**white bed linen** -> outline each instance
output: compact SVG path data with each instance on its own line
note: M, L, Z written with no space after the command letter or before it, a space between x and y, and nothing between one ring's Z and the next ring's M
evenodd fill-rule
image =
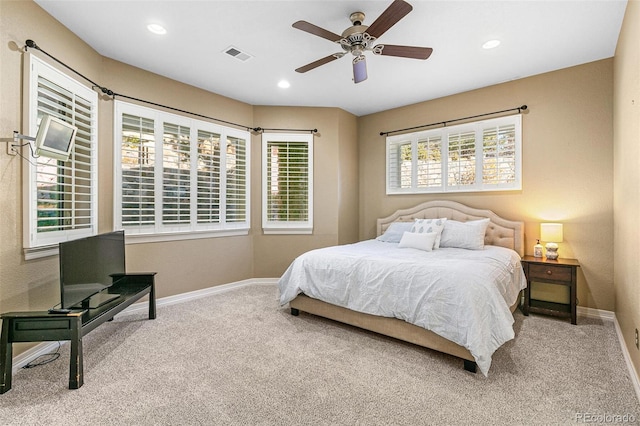
M482 250L469 250L453 248L443 248L428 252L411 248L398 248L398 244L368 240L359 243L312 250L298 257L279 280L280 302L282 306L301 294L353 310L379 316L394 317L425 328L468 349L474 357L481 372L486 376L491 365L491 357L497 348L514 337L513 324L514 320L509 308L514 304L520 291L527 285L518 254L514 251L503 247L487 246Z

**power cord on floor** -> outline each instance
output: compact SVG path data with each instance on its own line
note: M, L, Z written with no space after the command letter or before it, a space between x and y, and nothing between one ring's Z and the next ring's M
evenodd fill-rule
M27 369L36 367L44 365L54 361L60 357L59 351L61 346L61 341L57 341L58 345L54 353L44 354L39 356L22 367L23 369ZM41 360L40 359L45 357L49 357Z

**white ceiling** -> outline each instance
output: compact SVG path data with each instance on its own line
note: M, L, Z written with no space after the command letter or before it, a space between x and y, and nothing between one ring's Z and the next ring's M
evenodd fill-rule
M351 25L349 15L357 10L365 13L364 25L370 25L393 1L332 1L323 0L254 1L180 0L165 1L68 0L35 0L38 4L102 55L206 90L254 105L319 106L338 107L359 116L606 58L613 57L626 5L626 0L556 0L458 1L408 0L414 10L380 37L379 43L432 47L435 51L427 61L367 54L368 80L358 84L352 82L351 56L346 56L303 74L296 73L294 69L342 50L337 44L291 27L295 21L304 20L338 34ZM244 63L224 53L230 45L251 55ZM150 23L159 23L168 30L165 36L153 35L145 27ZM493 50L482 50L482 44L489 39L501 39L501 45ZM288 80L292 87L280 90L276 84L282 79ZM55 56L57 52L48 51L46 40L35 40L42 49ZM135 98L136 93L122 93Z

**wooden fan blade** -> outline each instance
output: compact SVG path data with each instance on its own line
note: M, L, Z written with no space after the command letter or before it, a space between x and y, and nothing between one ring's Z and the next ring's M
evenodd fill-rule
M331 41L336 42L342 39L342 36L329 31L310 23L305 21L298 21L291 25L298 29L320 37L327 39Z
M304 73L325 64L330 62L341 57L334 54L333 54L315 61L299 68L295 70L296 72L300 73Z
M395 0L368 28L366 31L372 37L378 38L410 12L413 9L411 5L402 0Z
M381 44L374 47L373 51L376 54L388 56L404 57L409 58L420 59L425 60L429 58L433 51L432 48L421 47L407 46Z

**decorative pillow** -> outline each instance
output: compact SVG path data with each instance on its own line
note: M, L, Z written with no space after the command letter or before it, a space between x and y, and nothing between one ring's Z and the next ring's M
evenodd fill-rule
M382 235L377 237L376 240L384 242L399 243L405 231L410 231L413 225L413 222L392 222Z
M404 232L404 233L398 245L399 248L413 248L426 251L432 251L436 237L437 233L422 233Z
M480 220L465 222L461 222L450 220L445 223L440 242L440 247L461 248L475 250L481 250L484 246L484 239L486 230L489 223L489 218Z
M438 218L434 219L416 219L411 229L411 232L416 233L435 233L436 237L433 248L436 249L440 247L441 234L444 226L447 220L446 218Z

